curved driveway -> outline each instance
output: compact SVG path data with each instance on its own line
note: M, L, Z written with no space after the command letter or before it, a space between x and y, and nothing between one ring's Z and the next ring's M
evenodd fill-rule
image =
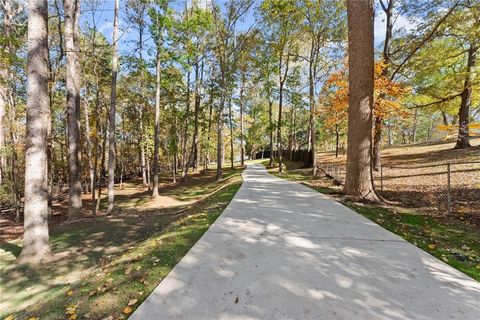
M300 184L273 177L260 165L249 165L243 175L244 183L229 205L213 225L134 313L130 319L185 319L189 320L234 319L429 319L435 320L450 319L480 320L480 284L474 280L342 205Z

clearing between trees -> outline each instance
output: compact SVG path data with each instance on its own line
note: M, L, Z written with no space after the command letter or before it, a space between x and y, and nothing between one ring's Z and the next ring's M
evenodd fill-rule
M208 228L228 204L240 186L242 168L225 168L223 181L215 182L215 171L210 169L200 174L192 175L185 184L166 183L167 177L163 176L160 188L163 199L161 204L151 197L140 181L127 182L122 190L118 189L117 201L120 212L111 217L99 216L95 222L87 217L75 223L62 223L65 215L59 202L56 212L58 217L52 220L51 245L54 254L52 262L36 268L28 265L19 266L14 263L21 250L22 241L18 239L0 242L1 294L0 319L14 313L16 319L38 317L42 319L57 319L82 314L85 318L100 319L113 315L116 319L129 314L135 305L140 303L175 265ZM101 205L107 205L106 198Z

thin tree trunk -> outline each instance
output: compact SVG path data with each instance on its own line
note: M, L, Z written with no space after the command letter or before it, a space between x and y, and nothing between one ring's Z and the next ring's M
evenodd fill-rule
M48 193L47 146L49 110L48 79L49 70L48 65L48 0L30 0L28 10L28 24L27 91L26 128L27 126L25 161L25 171L24 226L23 247L21 253L17 259L18 263L27 262L37 264L47 259L51 253L49 243L48 216Z
M10 136L12 144L12 152L11 163L12 167L11 174L11 181L13 182L17 181L19 169L18 164L18 156L16 147L18 143L18 138L13 125L17 122L16 113L16 106L12 90L9 93L10 107L11 105L10 116L10 122L12 126L10 132ZM18 183L13 183L14 203L15 219L16 223L21 221L21 191Z
M107 132L106 126L102 128L103 133L103 137L101 151L102 156L99 171L99 177L98 196L95 210L98 212L100 207L102 190L102 182L104 175L105 171L106 153Z
M317 174L316 155L316 138L315 103L315 63L316 57L315 46L315 38L316 37L312 36L310 51L309 68L309 93L310 115L309 120L310 138L312 157L312 174L315 178Z
M10 69L2 67L0 70L0 79L3 79L0 82L0 185L3 184L5 178L6 164L7 159L3 150L5 146L5 137L6 133L4 120L8 98L9 87L8 79L10 79L9 70ZM6 41L10 40L11 21L12 15L11 1L4 1L2 6L3 12L3 31ZM9 49L8 53L12 54Z
M347 0L348 26L349 80L348 138L347 161L347 171L344 192L349 196L356 198L378 201L373 184L371 168L372 132L374 81L374 45L373 38L374 6L372 0L357 1L353 0Z
M151 170L150 161L148 156L146 156L146 165L147 169L146 171L147 175L147 179L148 189L150 192L151 188Z
M67 63L66 65L67 111L68 145L69 187L69 197L68 220L75 220L82 216L82 193L81 170L80 135L80 76L79 53L79 27L80 5L79 0L64 0L65 14L65 42Z
M473 70L475 66L476 60L476 56L478 48L474 44L470 44L468 55L466 75L464 83L464 88L461 97L461 103L458 114L459 128L457 142L455 148L459 149L466 148L471 146L469 140L469 123L470 109L471 103Z
M153 176L153 183L152 198L156 198L159 194L158 190L159 186L159 152L160 142L159 138L160 130L160 99L161 75L160 52L160 47L157 48L156 65L156 84L155 107L154 139Z
M283 172L283 155L282 134L281 132L282 128L282 118L283 100L283 96L284 86L288 73L290 55L290 51L288 51L285 64L285 69L282 76L283 53L284 54L282 49L280 58L278 72L279 70L279 108L277 126L277 148L279 163L279 173Z
M241 167L244 167L245 153L244 141L243 122L243 101L244 89L246 78L245 73L243 73L242 77L242 81L240 89L239 103L240 113L240 153L241 151L240 158L240 162Z
M232 105L232 100L230 95L228 106L229 104L229 115L230 143L230 157L231 169L235 168L234 167L234 143L233 128L233 124Z
M177 169L177 160L178 162L177 155L177 136L178 138L177 127L178 129L177 116L176 108L175 106L173 111L174 115L174 126L173 131L172 133L174 138L173 157L173 164L172 168L173 174L173 183L176 183Z
M182 143L182 167L181 182L186 182L187 174L189 167L187 152L188 136L188 132L190 121L190 71L187 71L187 79L186 102L186 109L184 127Z
M198 63L195 66L195 87L194 110L194 130L192 142L187 168L192 166L196 172L197 167L197 152L199 124L199 114L201 99L200 92L200 88L202 83L201 78L203 78L203 63L201 68L199 68Z
M335 157L338 158L339 152L339 131L338 124L335 124Z
M279 172L282 173L283 171L282 160L283 156L282 139L281 133L282 125L282 119L283 97L283 83L284 82L280 81L279 96L279 108L277 126L277 148L278 156L279 168Z
M274 151L273 149L274 145L273 138L274 134L273 133L274 129L273 118L273 100L272 102L269 98L269 138L270 156L269 167L273 167L274 163Z
M210 164L211 160L210 154L210 150L211 144L210 146L211 138L211 127L212 123L213 103L213 85L210 94L209 112L208 125L207 137L206 154L206 160L205 169L208 169L208 164Z
M418 109L415 109L413 123L412 134L412 138L414 145L417 141L417 131L418 113Z
M143 108L145 108L145 104L139 105L139 118L140 140L139 144L140 146L140 156L141 166L142 182L144 187L150 188L147 177L146 159L145 148L145 134L143 116ZM141 63L141 86L144 86L143 80L145 75L144 73L143 56L143 38L145 23L144 18L144 14L147 7L145 4L140 14L139 31L139 37L138 41L139 47L139 59Z
M115 126L116 104L116 87L118 67L118 22L119 0L115 0L113 35L113 48L112 69L111 92L111 100L109 116L109 145L108 168L108 204L107 215L112 214L114 209L114 194L115 172Z
M224 66L221 66L221 86L220 103L218 113L217 136L217 168L216 177L217 181L221 180L222 176L223 154L224 156L223 149L223 126L224 122L223 115L225 100L226 81L225 76Z
M85 125L85 132L87 148L87 153L89 169L89 176L90 182L89 180L91 194L94 194L94 189L95 191L94 184L94 169L92 151L92 145L90 127L90 120L88 107L88 103L84 103Z
M147 177L146 162L145 147L145 143L144 138L145 140L145 135L143 123L143 113L141 109L140 108L139 115L140 139L141 141L139 142L140 148L141 171L142 177L142 182L144 187L148 187Z

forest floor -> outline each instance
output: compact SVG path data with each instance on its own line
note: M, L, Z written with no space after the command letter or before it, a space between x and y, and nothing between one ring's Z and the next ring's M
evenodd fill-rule
M18 266L14 262L21 250L21 240L17 239L0 242L1 299L0 306L0 319L59 319L63 318L76 319L119 319L127 317L146 297L196 242L226 207L241 185L242 168L230 169L225 168L223 181L215 182L215 170L208 170L203 173L190 176L185 184L173 184L168 182L168 177L163 177L160 192L162 201L150 199L149 192L137 181L125 183L123 189L116 190L116 203L119 210L112 216L99 215L94 223L90 217L74 223L65 223L65 212L52 221L50 241L53 253L52 262L35 269L25 265ZM57 207L54 212L62 211ZM2 232L7 230L2 225Z
M428 211L433 215L442 215L448 212L448 199L450 195L450 215L455 218L465 219L480 225L480 172L480 138L471 139L472 148L464 149L454 149L455 143L448 142L442 143L420 144L386 148L382 152L382 170L374 172L375 187L384 199L398 203L402 206ZM317 165L343 184L345 178L346 156L342 154L336 158L334 152L324 152L317 155ZM448 170L447 163L450 168L450 194L448 194Z
M480 282L480 230L479 225L469 220L449 215L435 214L430 210L426 211L394 205L377 205L351 202L345 199L342 194L342 187L320 169L316 179L312 179L312 169L303 167L303 163L286 161L286 172L278 174L278 167L269 168L270 173L286 179L299 182L317 191L327 195L347 206L388 230L400 236L406 240ZM264 165L268 166L268 160L261 160Z

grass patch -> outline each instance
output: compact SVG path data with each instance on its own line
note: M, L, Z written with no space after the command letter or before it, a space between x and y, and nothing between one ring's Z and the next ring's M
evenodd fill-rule
M51 237L51 246L55 253L69 252L66 257L43 267L33 269L27 265L19 267L14 266L15 250L20 248L20 241L3 242L0 259L2 263L2 299L10 300L10 308L1 308L0 319L17 310L14 314L15 319L26 319L37 316L41 319L64 319L68 318L103 319L112 315L114 319L126 318L138 306L189 250L223 211L235 194L241 185L241 179L235 172L230 179L223 181L224 187L200 201L182 213L175 215L155 214L151 212L123 217L113 217L92 225L76 225L74 230L57 230ZM10 255L10 259L5 259L7 251ZM219 188L216 183L211 188ZM5 248L8 244L12 248ZM75 277L77 271L80 275Z
M341 195L341 188L337 186L329 179L321 174L316 179L312 179L312 169L306 169L298 168L298 164L285 161L286 171L280 175L277 168L268 169L271 174L293 181L298 181L319 192L334 196L338 201L386 229L402 237L409 242L475 279L480 282L480 228L463 220L450 217L428 215L405 208L401 208L359 204L345 201L337 196ZM268 165L268 161L261 164Z

